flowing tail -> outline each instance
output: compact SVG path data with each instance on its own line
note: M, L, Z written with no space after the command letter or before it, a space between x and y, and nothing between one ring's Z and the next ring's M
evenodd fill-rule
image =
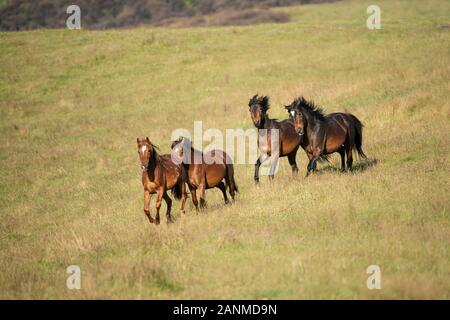
M234 190L237 194L239 191L238 192L238 187L235 181L234 176L232 178L232 182L234 189Z
M238 189L234 176L234 168L233 164L228 164L226 170L226 182L229 188L231 194L231 190L235 191L236 193L239 192Z
M353 115L351 115L355 123L355 147L360 157L366 159L367 157L363 151L362 148L362 137L363 127L364 127L360 120L355 116Z
M181 181L180 182L176 184L174 188L172 190L172 194L176 200L181 200L182 196L182 183L184 183L185 182Z

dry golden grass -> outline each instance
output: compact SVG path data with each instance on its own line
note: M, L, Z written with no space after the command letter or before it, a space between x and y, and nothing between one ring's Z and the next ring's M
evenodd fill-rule
M100 32L58 30L0 34L0 209L0 298L261 298L278 299L449 298L450 279L449 156L450 4L446 1L426 1L378 1L382 11L383 30L369 31L365 26L367 1L350 1L283 9L293 16L293 23L241 27L182 29L147 28ZM259 190L253 186L253 165L237 165L236 176L240 191L236 205L223 207L219 191L208 191L209 211L195 216L193 211L170 227L149 225L142 211L142 192L135 137L147 135L167 153L171 130L182 127L192 130L193 120L202 120L205 128L251 128L246 101L257 92L272 96L272 117L286 118L282 105L301 93L325 107L327 112L347 109L365 122L364 148L372 163L357 162L356 172L343 174L333 169L340 165L336 156L331 166L321 165L319 174L305 180L306 156L299 151L300 175L293 180L285 158L273 184L264 179ZM369 291L366 286L366 267L377 263L382 269L382 290ZM78 264L82 271L82 290L66 289L66 266Z

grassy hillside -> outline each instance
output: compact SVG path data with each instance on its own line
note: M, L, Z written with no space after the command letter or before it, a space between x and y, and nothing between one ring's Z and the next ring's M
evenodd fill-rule
M271 299L324 298L449 298L450 279L449 156L450 2L442 0L418 1L378 1L382 14L382 30L370 31L365 27L367 1L351 1L282 9L292 15L293 23L240 27L184 29L143 28L101 32L54 30L0 34L0 298L267 298ZM332 157L332 165L320 165L320 173L305 180L306 156L299 151L300 175L292 180L287 161L283 158L280 171L272 184L263 178L260 189L253 187L253 165L237 165L236 176L240 191L236 205L223 207L219 191L208 191L209 211L196 215L191 208L185 218L168 227L149 225L144 213L135 137L147 135L167 153L171 131L178 127L191 129L195 120L203 120L205 128L252 128L246 102L256 91L272 96L272 117L286 118L283 106L302 93L330 111L348 110L365 122L364 148L371 162L358 162L354 173L340 174L338 156ZM66 266L78 264L82 271L82 290L72 291L66 289ZM377 263L382 270L382 289L370 291L366 286L366 267ZM179 202L173 207L178 218Z

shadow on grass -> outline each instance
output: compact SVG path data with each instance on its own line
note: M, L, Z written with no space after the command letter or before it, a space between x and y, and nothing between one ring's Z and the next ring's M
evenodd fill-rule
M372 159L366 158L368 159L362 159L352 165L352 170L348 172L356 173L359 172L363 172L370 168L374 166L378 163L378 159ZM332 166L331 164L327 164L327 165L320 169L317 173L335 173L342 172L341 168L339 167Z

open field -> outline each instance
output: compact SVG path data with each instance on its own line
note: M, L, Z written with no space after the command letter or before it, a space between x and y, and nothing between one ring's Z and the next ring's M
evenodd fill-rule
M371 1L351 1L277 9L290 13L293 22L245 27L194 28L190 29L140 28L117 31L86 31L50 30L0 34L0 298L139 298L233 298L277 299L450 298L450 164L448 159L450 148L450 1L386 1L376 1L382 11L382 30L366 29L366 9ZM253 165L236 166L236 178L240 192L236 205L223 206L219 190L207 192L209 211L196 215L189 205L187 216L171 225L150 226L142 210L143 196L135 137L148 135L165 153L169 151L171 130L192 127L195 120L202 120L204 128L252 128L247 102L256 92L272 96L271 117L286 118L283 106L301 93L325 108L326 112L344 110L354 113L366 124L363 147L373 165L357 161L355 173L339 173L339 155L332 156L332 165L319 165L320 173L305 180L307 158L301 150L297 156L301 173L293 180L286 158L281 160L281 170L271 184L264 176L259 190L253 185ZM66 289L66 266L79 265L82 271L82 290ZM382 268L382 290L368 290L366 268L374 263ZM177 219L180 204L175 201L174 210Z

